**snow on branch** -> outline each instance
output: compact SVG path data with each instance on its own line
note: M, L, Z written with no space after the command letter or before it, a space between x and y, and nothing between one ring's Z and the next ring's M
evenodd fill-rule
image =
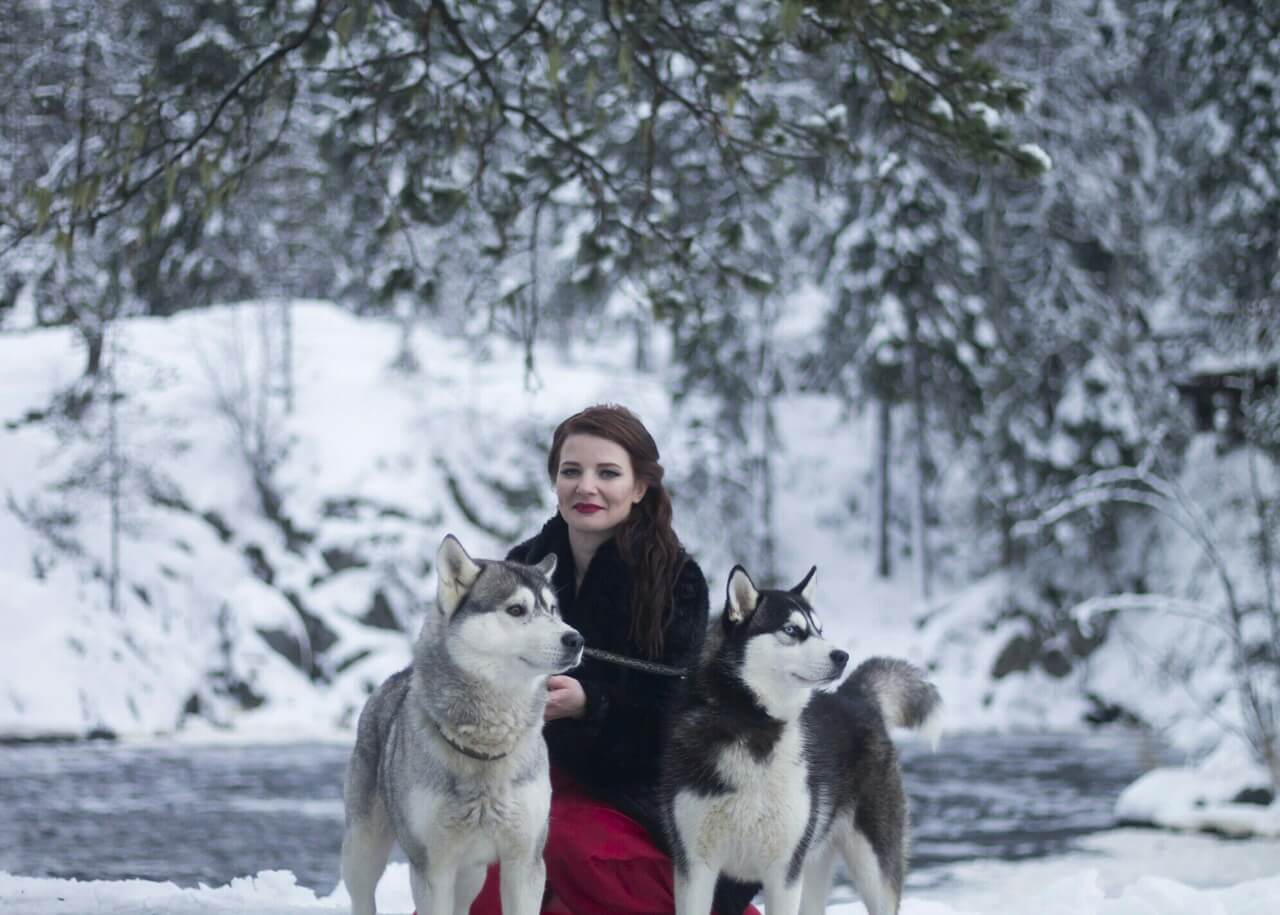
M1121 467L1107 469L1081 477L1068 486L1062 498L1033 518L1018 522L1012 530L1015 537L1028 537L1039 533L1077 512L1102 505L1116 503L1136 504L1153 509L1175 523L1204 546L1208 546L1202 523L1172 484L1142 468Z
M1231 635L1230 629L1213 609L1202 603L1160 594L1126 592L1099 596L1082 601L1070 608L1067 614L1079 624L1082 632L1087 635L1092 634L1093 620L1101 614L1128 612L1147 612L1190 619L1218 628Z

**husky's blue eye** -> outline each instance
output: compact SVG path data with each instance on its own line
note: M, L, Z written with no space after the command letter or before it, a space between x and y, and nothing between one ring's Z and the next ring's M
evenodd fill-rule
M513 617L520 617L526 614L526 608L522 605L517 604L515 605L511 605L506 608L506 613Z
M795 637L800 634L800 629L796 624L788 623L782 628L782 632L788 636Z

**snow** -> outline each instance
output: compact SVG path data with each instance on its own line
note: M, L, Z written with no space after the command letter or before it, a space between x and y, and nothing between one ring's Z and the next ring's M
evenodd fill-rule
M1215 837L1122 830L1091 837L1069 854L1026 862L982 861L948 867L941 881L929 887L914 887L909 877L900 915L1165 915L1268 915L1280 909L1280 878L1275 869L1280 857L1280 840L1229 842ZM299 915L318 912L349 912L348 899L342 885L326 896L300 886L289 871L265 871L218 887L181 888L173 884L144 881L97 882L18 877L0 873L0 909L9 915L205 915L212 912L251 912L255 915ZM393 862L378 887L378 912L407 913L413 910L406 864ZM851 898L847 887L836 887L828 915L865 915L865 906Z
M41 879L0 875L0 903L10 915L35 915L39 913L61 913L86 915L90 913L144 915L148 913L179 915L189 912L252 912L262 915L284 915L298 912L341 911L336 904L318 899L313 891L297 885L293 875L286 871L264 871L255 876L238 878L226 886L214 888L182 889L173 884L138 880L114 882Z
M1210 831L1229 836L1266 836L1280 839L1280 800L1267 805L1234 802L1243 792L1266 782L1266 774L1262 767L1248 759L1233 745L1225 745L1196 767L1161 767L1148 772L1124 791L1116 803L1116 815L1122 820L1150 823L1170 829Z
M887 59L896 66L918 77L926 76L925 70L918 59L907 50L893 45L884 46L884 53Z
M1053 166L1053 161L1051 157L1039 144L1028 143L1017 146L1018 151L1035 160L1046 173L1052 170Z
M193 50L209 45L231 52L238 52L241 48L236 40L222 24L204 24L188 38L176 46L174 50L175 54L181 56L189 54Z
M974 102L969 105L969 111L975 116L981 119L988 130L994 131L1001 127L1002 122L1002 118L1000 114L997 110L983 102Z

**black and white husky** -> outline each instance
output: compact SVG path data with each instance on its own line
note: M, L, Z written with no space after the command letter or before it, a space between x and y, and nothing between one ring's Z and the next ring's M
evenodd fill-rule
M862 663L836 692L818 691L843 675L849 655L825 640L812 604L814 569L793 590L758 590L740 565L730 574L720 634L713 633L674 721L664 758L662 793L666 825L674 852L676 915L708 915L718 874L749 882L763 882L767 915L820 915L825 906L839 855L871 915L895 915L904 880L907 839L907 807L890 726L936 730L941 704L937 690L908 662L877 657Z
M543 857L550 803L548 755L542 732L547 676L577 666L583 651L583 637L561 620L550 579L556 562L554 554L535 566L471 558L456 539L447 535L437 553L437 610L429 614L415 647L411 666L389 678L368 700L358 722L356 742L346 776L342 873L355 915L375 914L375 889L396 840L409 858L412 896L419 915L465 915L482 886L488 864L501 860L501 908L510 915L537 915L546 878Z

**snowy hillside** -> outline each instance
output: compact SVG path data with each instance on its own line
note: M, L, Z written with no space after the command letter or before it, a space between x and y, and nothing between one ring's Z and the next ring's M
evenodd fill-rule
M70 333L50 331L0 337L0 409L6 504L0 516L2 607L8 637L0 648L0 732L8 735L157 734L191 726L196 719L273 735L325 733L348 725L368 686L404 663L416 616L434 592L429 560L444 533L452 531L477 555L497 555L548 512L542 451L552 423L585 401L622 395L664 432L658 379L620 378L614 370L558 369L546 360L541 394L527 394L518 357L497 352L481 366L463 344L420 339L421 373L406 376L391 369L400 331L390 324L358 320L326 304L294 307L295 406L290 417L257 384L262 356L261 308L246 306L126 323L120 336L116 427L121 465L118 609L110 609L111 516L105 485L110 416L100 400L86 407L82 431L51 413L61 397L72 397L81 361ZM245 455L266 453L275 502L272 519Z
M277 396L261 387L266 307L253 304L124 323L117 342L119 371L114 423L119 472L118 608L111 602L110 412L102 396L82 407L79 426L58 414L75 397L80 358L71 332L58 329L0 337L0 397L5 489L0 535L8 546L0 560L7 639L0 649L0 733L15 736L161 734L213 726L270 737L326 734L349 727L368 687L404 664L419 617L434 594L430 560L443 533L454 531L475 554L494 556L534 530L552 509L543 469L545 444L556 421L591 401L620 400L639 412L659 439L677 504L677 527L718 588L736 556L711 505L686 484L697 462L715 460L692 430L696 404L675 415L661 375L619 370L628 356L598 344L576 365L552 348L540 354L534 385L527 385L520 354L492 343L485 354L421 331L414 343L422 371L410 375L391 368L400 347L397 325L354 318L327 304L307 303L293 308L296 404L286 417ZM849 506L866 502L868 456L858 418L841 422L836 405L811 398L791 401L782 412L782 439L790 445L779 499L779 567L798 577L816 563L830 626L857 654L892 651L923 659L911 624L918 610L908 585L873 578L865 529ZM963 666L946 692L959 723L1001 723L973 702L973 671ZM1027 723L1060 726L1079 721L1078 702L1049 712L1050 696L1038 685L1041 702L1020 717ZM269 467L272 496L266 500L251 470L255 454Z

